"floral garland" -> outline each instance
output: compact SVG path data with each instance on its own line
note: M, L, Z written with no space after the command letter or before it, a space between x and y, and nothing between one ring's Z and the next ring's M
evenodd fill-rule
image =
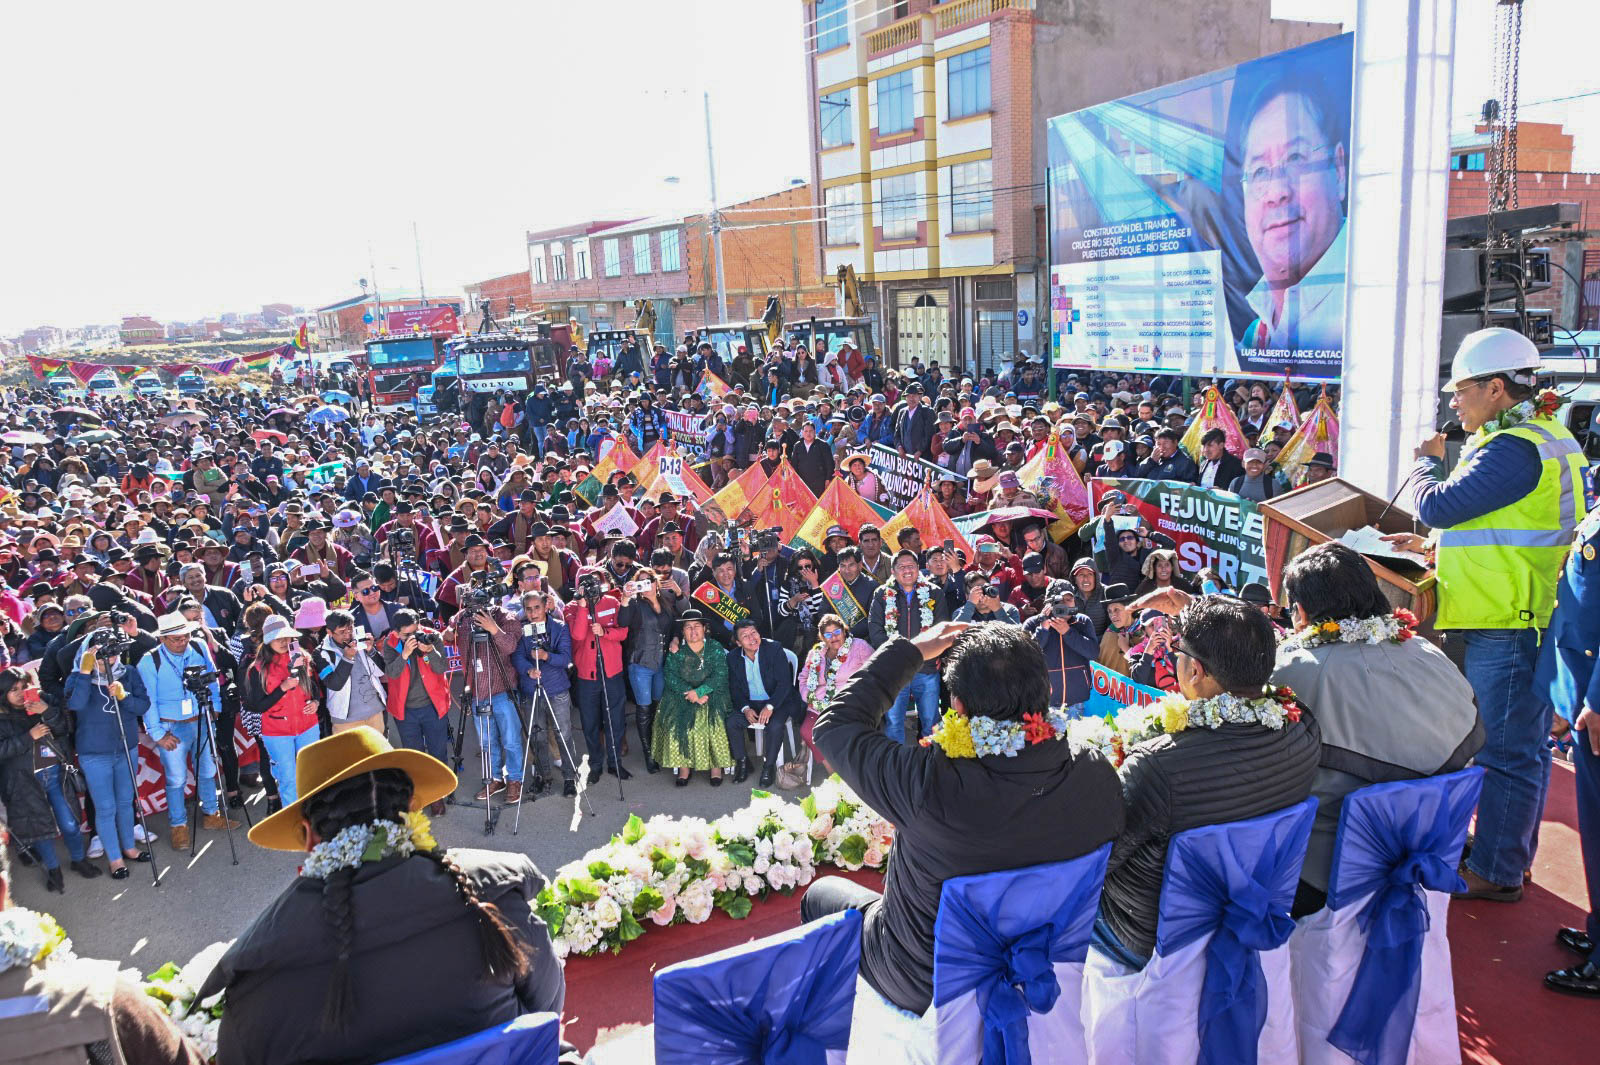
M11 907L0 911L0 972L22 967L40 964L51 958L58 960L70 960L73 955L70 941L65 932L53 916L20 907Z
M1291 688L1281 686L1265 688L1261 697L1251 698L1225 692L1215 696L1192 700L1175 693L1142 705L1130 705L1115 714L1070 720L1067 737L1075 747L1098 749L1115 765L1120 767L1131 749L1140 742L1192 728L1215 729L1225 724L1254 725L1276 730L1301 719L1302 711Z
M1535 417L1550 418L1567 400L1553 390L1545 390L1534 397L1515 404L1483 424L1473 435L1472 444L1478 445L1491 434L1502 431Z
M750 914L754 901L775 890L787 894L812 882L820 865L829 864L850 870L883 868L894 839L895 828L870 809L835 774L797 805L758 789L749 805L713 821L659 815L645 821L634 814L607 844L560 868L536 899L536 912L549 928L557 952L561 957L619 950L643 934L649 925L700 924L718 910L738 920Z
M307 878L324 879L345 868L354 868L365 862L375 862L395 854L407 857L419 852L427 852L437 849L428 818L419 812L406 812L404 823L382 820L348 826L329 840L323 841L311 849L301 867L300 875Z
M806 701L808 709L819 713L833 701L837 688L837 679L844 660L849 655L850 645L848 637L837 655L826 654L826 645L819 643L813 655L808 656L807 671L809 695Z
M902 590L896 581L892 580L879 591L884 598L884 621L885 631L893 634L898 632L899 614L899 601ZM919 579L913 589L923 593L920 609L920 632L929 630L935 623L935 607L937 591L930 582Z
M232 943L228 941L209 944L181 967L170 961L146 976L140 986L145 994L156 1001L177 1027L201 1053L207 1062L216 1058L221 1019L224 1009L225 991L220 991L201 1001L197 993Z
M1329 620L1314 623L1291 634L1280 646L1284 649L1313 648L1336 643L1377 645L1386 642L1400 645L1416 636L1417 618L1408 610L1401 608L1386 616Z
M1064 707L1047 710L1044 714L1025 713L1021 721L1002 721L983 716L969 717L953 709L947 710L930 735L919 741L923 747L938 746L949 758L972 758L990 755L1014 757L1027 746L1068 737L1071 719Z

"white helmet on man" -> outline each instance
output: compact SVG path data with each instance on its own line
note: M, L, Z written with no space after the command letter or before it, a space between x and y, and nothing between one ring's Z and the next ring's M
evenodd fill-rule
M1455 392L1476 378L1503 373L1516 383L1532 387L1536 382L1536 375L1542 364L1538 348L1523 334L1507 328L1493 327L1475 331L1464 338L1452 362L1450 380L1441 387L1444 392Z

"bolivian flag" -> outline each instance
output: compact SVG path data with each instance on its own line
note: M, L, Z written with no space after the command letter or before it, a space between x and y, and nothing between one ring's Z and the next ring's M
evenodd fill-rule
M240 360L247 371L264 371L268 369L275 354L274 350L271 349L243 356Z

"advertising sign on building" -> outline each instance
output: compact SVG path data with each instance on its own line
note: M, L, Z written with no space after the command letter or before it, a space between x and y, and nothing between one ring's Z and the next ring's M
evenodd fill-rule
M456 309L450 306L430 306L403 309L387 312L385 325L389 333L426 333L439 337L453 336L459 331Z
M1353 33L1049 119L1050 319L1053 356L1058 367L1197 375L1266 376L1290 372L1296 379L1337 380L1343 353Z

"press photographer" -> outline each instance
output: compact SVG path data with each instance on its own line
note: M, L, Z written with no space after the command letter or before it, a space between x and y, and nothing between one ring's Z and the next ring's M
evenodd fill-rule
M1024 628L1038 643L1043 653L1050 686L1050 706L1055 707L1065 706L1074 717L1080 715L1091 691L1090 665L1099 651L1099 643L1089 618L1078 610L1075 591L1068 580L1051 578L1045 592L1040 613L1024 622Z
M670 556L664 550L656 552L652 571L639 570L635 579L624 583L620 605L619 624L629 632L626 649L628 682L637 711L636 723L648 774L660 769L652 753L654 721L664 690L663 666L667 643L673 635L675 620L681 609L679 590L671 575Z
M80 768L94 807L94 828L104 847L113 880L130 876L125 862L150 862L151 855L139 847L135 832L135 794L133 774L141 720L150 704L138 672L127 665L124 659L134 652L134 640L122 628L114 626L97 630L84 639L78 660L65 685L66 703L74 722L73 738Z
M588 570L579 575L576 599L566 605L565 619L572 638L576 679L576 695L591 766L588 777L590 786L599 780L603 772L616 773L622 781L632 776L620 763L620 748L624 727L623 645L630 632L621 622L619 602L599 570Z
M486 753L484 784L475 798L483 802L497 795L505 802L516 802L520 796L524 768L522 764L523 735L514 700L518 685L511 657L520 638L513 619L498 604L505 591L504 572L498 560L490 560L480 542L470 553L483 553L483 562L454 592L460 607L449 628L450 640L460 653L466 692L481 749Z
M513 659L522 696L528 701L531 744L535 760L536 779L553 780L550 763L552 750L560 760L564 796L576 795L576 765L573 758L565 757L555 736L546 729L546 723L566 737L569 749L574 735L569 668L572 662L572 642L570 632L558 614L549 612L553 598L547 590L536 589L524 593L521 601L523 616L520 638Z
M164 772L172 847L177 851L189 846L191 839L184 794L190 758L194 757L202 827L209 830L230 829L239 825L222 815L216 783L217 771L212 743L201 741L210 735L211 722L201 716L212 714L222 701L214 662L203 644L191 640L195 625L175 611L162 617L156 634L162 644L140 659L137 668L151 703L144 719L146 731L158 748Z
M446 719L450 705L450 693L441 633L421 625L417 612L401 608L393 615L394 627L382 637L379 654L385 679L387 710L394 720L403 745L409 749L423 751L440 760L445 761L448 744L448 727ZM441 800L431 812L436 816L445 811Z

